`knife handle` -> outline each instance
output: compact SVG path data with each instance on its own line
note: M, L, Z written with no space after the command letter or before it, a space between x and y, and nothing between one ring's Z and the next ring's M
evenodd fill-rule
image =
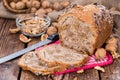
M59 40L59 36L58 33L54 33L56 34L51 35L46 39L48 39L52 41L56 41Z

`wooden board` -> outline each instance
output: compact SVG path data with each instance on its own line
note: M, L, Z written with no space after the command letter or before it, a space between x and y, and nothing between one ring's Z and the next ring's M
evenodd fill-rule
M15 28L15 22L14 20L10 20L0 19L0 57L2 57L17 51L24 48L24 44L19 41L18 36L20 34L16 34L14 35L15 34L10 34L9 32L9 28ZM17 65L17 61L16 59L2 64L0 66L0 80L17 80L18 78L19 71L19 67Z

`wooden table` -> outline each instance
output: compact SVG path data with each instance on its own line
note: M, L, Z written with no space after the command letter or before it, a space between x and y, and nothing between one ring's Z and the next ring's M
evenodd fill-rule
M15 59L10 61L2 64L0 64L0 80L120 80L120 59L118 59L114 60L113 64L110 65L106 67L104 67L106 72L104 73L101 72L93 69L85 71L84 73L80 74L74 73L76 72L72 73L63 75L55 76L36 76L33 74L27 71L23 71L17 64L17 62L19 58L17 58ZM25 44L20 41L19 40L18 35L19 37L20 33L16 34L10 34L9 30L10 28L14 28L16 27L15 22L16 21L12 20L4 19L0 18L0 57L2 57L17 51L25 48L26 47L31 45L41 40L39 39L41 38L32 38L32 40L29 44ZM119 45L120 47L120 43L119 41ZM119 47L119 51L120 53L120 49Z

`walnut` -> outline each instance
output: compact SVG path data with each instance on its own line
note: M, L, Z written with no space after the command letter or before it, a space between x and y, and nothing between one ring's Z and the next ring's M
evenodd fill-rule
M31 38L28 39L27 37L22 34L19 36L20 41L25 42L23 43L27 43L31 41Z
M47 33L48 35L52 35L56 33L57 32L57 28L52 26L50 26L49 28L48 26Z
M37 28L32 28L32 34L38 34L42 32L43 31L39 31L41 30Z
M30 8L32 4L31 1L27 1L29 2L26 2L26 7L29 8Z
M32 2L32 7L34 7L38 9L39 7L40 9L40 1L35 0L35 1Z
M59 2L56 2L53 4L53 8L58 11L64 8L62 6Z
M116 51L115 52L118 50L117 49L117 44L114 44L110 43L112 44L107 44L105 47L106 50L112 52Z
M12 28L9 29L10 33L16 33L20 31L20 28L10 29Z
M46 12L43 8L39 8L41 9L38 9L36 13L39 15L40 14L46 14Z
M95 54L98 60L99 59L103 59L106 55L106 50L103 48L98 48L95 53Z
M57 22L53 22L52 24L55 28L56 26L57 28L58 24Z
M27 3L29 1L27 0L21 0L22 2Z
M112 43L114 44L110 43L112 44L107 44L105 47L106 50L111 52L111 53L114 59L115 58L119 58L120 56L117 52L116 52L118 47L117 44Z
M34 7L32 7L30 12L33 13L34 13L38 10Z
M41 41L43 41L48 38L48 34L42 34L41 37Z
M44 10L48 13L51 12L52 12L52 8L48 8Z
M114 37L109 37L111 38L108 38L106 42L107 44L112 43L113 44L117 44L118 40L118 39Z
M70 3L69 1L62 1L61 4L65 9Z
M10 7L14 9L16 8L16 3L14 2L10 2Z
M45 8L50 8L51 4L50 1L46 0L44 0L42 3L42 7Z
M97 66L93 69L99 70L103 72L105 72L104 68L100 67L101 66Z
M80 74L78 73L83 73L84 72L83 68L82 70L78 70L77 73Z
M16 9L19 10L26 8L25 7L25 3L21 1L20 1L16 3Z

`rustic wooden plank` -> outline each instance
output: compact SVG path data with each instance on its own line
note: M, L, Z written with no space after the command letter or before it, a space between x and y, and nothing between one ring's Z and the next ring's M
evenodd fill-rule
M109 66L105 67L105 73L101 73L101 77L102 79L100 80L120 80L120 68L119 70L120 66L119 63L120 65L120 59L118 59L114 61L113 64L112 64Z
M67 74L65 74L63 80L75 80L73 79L77 78L77 80L99 80L99 78L98 71L97 71L93 69L89 70L84 71L84 73L79 73L79 74L75 72Z
M119 59L115 59L113 63L114 64L108 65L110 66L105 67L105 73L101 73L101 76L102 80L120 80L120 57ZM119 45L118 53L120 54L120 41L118 45Z
M0 28L0 57L2 57L17 51L24 48L24 44L19 41L18 36L20 34L10 34L9 32L9 28L13 28L17 27L15 25L15 21L13 20L8 20L0 19L0 25L1 23ZM19 68L17 64L17 60L16 59L2 64L0 66L0 80L17 80L19 72Z

